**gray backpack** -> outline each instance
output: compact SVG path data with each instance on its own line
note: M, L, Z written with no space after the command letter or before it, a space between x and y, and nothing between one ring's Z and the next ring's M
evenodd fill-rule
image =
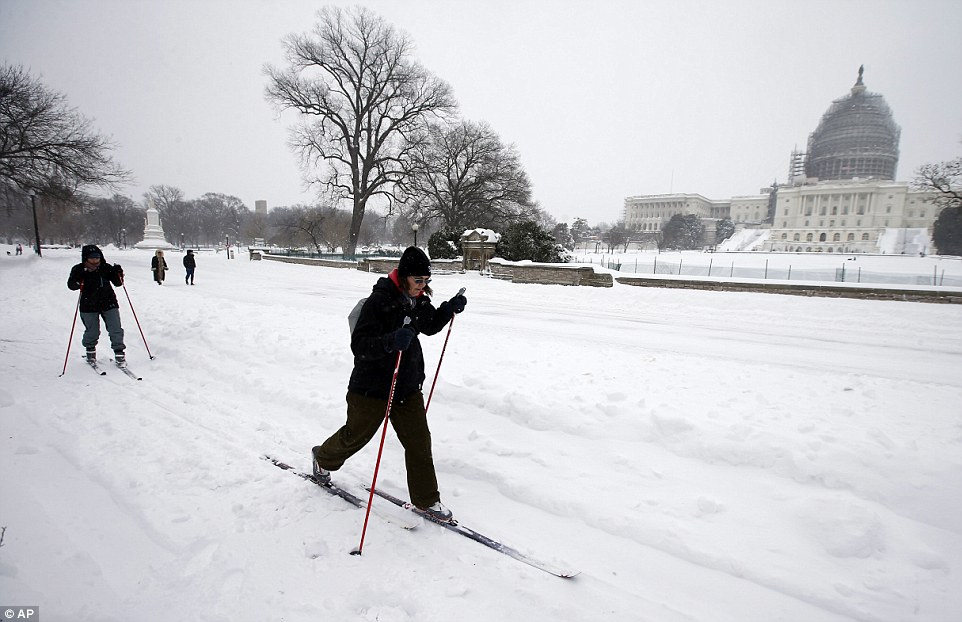
M360 315L363 306L367 299L367 297L359 299L359 300L354 307L350 312L348 316L348 321L351 335L353 333Z

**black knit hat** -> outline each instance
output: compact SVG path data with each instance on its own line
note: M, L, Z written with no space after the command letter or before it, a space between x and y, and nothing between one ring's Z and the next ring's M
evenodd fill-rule
M100 249L95 245L86 245L82 247L81 253L82 255L82 260L85 261L90 258L98 258L102 259L103 255Z
M431 276L430 261L424 252L419 248L411 246L407 248L401 256L398 266L398 275L401 280L409 276Z

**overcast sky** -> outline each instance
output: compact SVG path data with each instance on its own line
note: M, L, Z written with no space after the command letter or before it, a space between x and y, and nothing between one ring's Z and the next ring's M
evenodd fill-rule
M452 86L465 119L488 122L506 142L516 145L540 205L560 222L583 216L592 224L619 220L626 196L674 192L698 193L715 200L754 193L774 180L785 181L791 149L802 148L833 100L847 94L864 63L867 89L884 95L902 129L898 180L909 181L920 164L962 156L962 37L962 3L955 0L718 0L714 1L656 0L371 0L325 4L366 6L412 36L418 61ZM296 159L287 146L288 116L280 119L264 98L264 63L282 64L282 37L311 30L322 2L295 0L0 0L0 59L23 66L67 99L119 145L115 157L137 177L124 193L139 201L147 187L161 183L181 188L189 200L211 191L235 195L251 208L262 198L272 207L310 201L315 194L304 189Z

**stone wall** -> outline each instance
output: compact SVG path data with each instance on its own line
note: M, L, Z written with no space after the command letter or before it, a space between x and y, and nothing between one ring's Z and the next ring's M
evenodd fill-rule
M251 258L256 259L255 254L260 255L261 258L265 260L281 262L337 268L355 268L356 262L350 261L300 257L295 257L275 255L253 251Z
M616 278L619 284L647 287L695 289L715 291L770 293L806 296L831 297L922 302L962 304L962 292L956 291L875 287L867 286L818 284L814 283L744 282L721 281L705 279L662 278L633 276Z
M518 283L555 284L580 286L613 287L613 279L610 273L596 274L592 266L575 266L564 264L542 264L527 262L508 262L494 258L487 264L491 277ZM366 258L358 261L357 269L362 271L383 274L388 273L396 267L398 258ZM431 261L433 271L441 273L463 272L460 260L448 260L440 259Z
M359 259L356 264L356 268L360 271L381 274L388 274L397 267L400 257L370 257ZM432 271L441 273L462 272L460 260L437 259L431 261Z

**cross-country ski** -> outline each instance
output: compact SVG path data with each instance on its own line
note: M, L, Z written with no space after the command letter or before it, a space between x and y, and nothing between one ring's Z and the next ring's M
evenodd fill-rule
M572 578L577 576L580 572L544 562L461 524L456 520L446 520L440 519L391 494L377 488L374 494L433 523L517 560L535 568L562 578Z
M263 455L262 459L267 460L279 468L289 472L317 486L329 494L340 498L358 508L366 508L367 502L345 489L331 482L325 483L320 482L311 474L300 471L270 455ZM409 520L405 517L392 515L375 509L374 513L386 521L408 530L416 529L418 522Z
M102 376L106 375L106 371L100 368L96 360L88 359L85 356L84 360L88 366L92 368L95 372Z

